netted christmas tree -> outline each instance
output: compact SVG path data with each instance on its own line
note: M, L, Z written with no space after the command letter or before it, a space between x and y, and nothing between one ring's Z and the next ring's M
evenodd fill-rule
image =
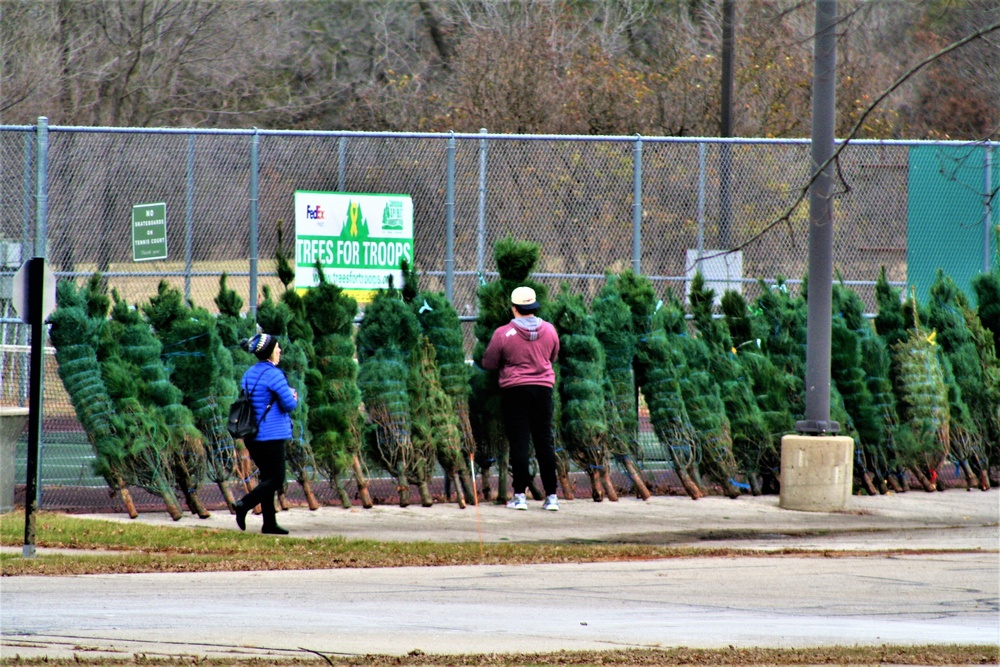
M364 444L371 459L396 478L400 505L407 506L410 501L410 484L417 484L423 506L434 504L428 485L435 455L429 442L419 443L426 448L417 450L411 437L411 420L408 387L414 352L421 335L420 324L413 312L403 301L398 291L390 284L389 289L379 291L367 307L357 335L357 345L359 365L358 383L365 409Z
M411 400L417 392L422 397L419 410L414 403L413 415L414 421L413 436L418 437L417 414L428 409L440 410L442 414L429 413L421 417L421 426L440 423L442 432L434 437L435 451L446 476L446 490L453 482L461 507L476 500L470 469L475 451L475 443L471 427L468 402L470 368L465 362L464 344L460 320L444 293L419 290L419 279L415 266L404 260L400 264L404 279L402 297L416 315L424 336L433 349L433 356L420 348L419 365L425 367L420 377L411 376ZM451 436L451 424L453 417L458 436L456 441ZM438 386L444 393L443 397L436 396Z
M841 434L855 439L853 472L855 487L871 495L878 494L875 484L874 462L881 428L881 419L869 390L860 354L860 342L857 329L860 325L860 297L841 283L832 286L831 357L831 379L840 396L845 410L850 420L847 424L841 424Z
M58 372L78 419L82 425L95 454L93 465L95 473L103 477L111 490L119 494L130 517L139 516L127 487L130 483L125 446L118 440L124 431L103 381L100 364L97 357L97 336L104 323L88 315L85 290L79 290L73 281L60 281L57 285L57 307L48 320L50 327L49 335L51 343L55 347Z
M476 441L475 459L481 473L484 498L493 498L490 471L495 464L498 469L497 503L507 502L509 490L509 449L500 413L500 397L497 372L484 370L480 362L495 330L512 319L510 296L515 287L522 286L532 287L542 308L539 314L544 318L548 292L547 287L529 278L540 257L539 244L517 241L509 236L498 241L494 248L494 257L499 275L497 280L481 285L477 291L478 301L478 312L474 330L477 341L473 351L474 366L471 381L470 410L471 422ZM542 499L542 494L533 478L528 489L535 499Z
M948 402L948 391L935 340L938 333L923 329L919 305L913 297L903 301L900 290L890 285L884 266L874 286L878 311L875 320L876 331L892 352L892 364L889 374L895 396L899 423L893 438L900 467L910 472L925 490L932 491L938 488L938 467L950 448L950 408Z
M624 469L631 479L637 496L645 500L651 495L639 471L644 459L638 436L638 410L633 366L639 337L633 330L632 312L617 289L618 277L608 274L605 284L591 305L596 329L595 333L605 352L605 413L608 425L608 448L610 456Z
M427 452L433 451L445 474L454 486L460 509L466 507L464 490L467 486L471 496L471 482L462 449L462 440L458 419L449 397L441 387L435 356L435 349L427 336L421 335L411 363L409 389L411 437L415 450ZM427 477L432 473L428 470Z
M972 331L967 325L966 313L970 311L968 300L956 283L939 269L930 290L928 326L938 333L936 340L943 356L942 365L949 390L951 458L956 461L964 473L968 488L979 486L983 491L989 488L988 470L989 464L984 444L991 430L991 416L998 408L987 382L987 369L982 364Z
M678 301L672 300L658 309L638 349L636 363L641 370L640 385L649 413L651 424L664 452L664 458L670 461L684 489L693 500L703 496L704 492L697 482L697 466L701 456L701 438L693 425L681 390L680 381L685 365L684 355L671 341L685 331L684 314ZM720 410L718 418L724 417Z
M852 415L860 441L855 453L857 458L859 449L863 457L855 465L855 475L868 473L874 489L867 489L869 493L906 490L905 475L901 474L895 451L894 435L898 425L895 397L890 379L891 355L883 339L876 334L873 323L864 317L865 304L856 293L835 283L832 294L834 315L832 334L832 374L840 387L846 408ZM864 389L852 389L851 385L859 380L863 383Z
M161 359L162 345L153 333L148 323L143 320L138 309L130 305L113 291L112 319L109 323L110 338L115 347L114 353L137 371L135 378L140 403L148 408L167 427L169 435L169 453L173 475L190 511L203 519L211 516L199 498L198 489L207 472L207 459L203 434L196 428L192 413L183 403L183 392L170 382L168 370Z
M996 462L1000 460L1000 362L997 357L993 333L983 325L976 311L968 306L962 310L983 370L984 393L987 410L985 416L986 430L986 454L989 461L994 463L989 468L987 477L991 486L1000 486L1000 482L991 476L997 469Z
M801 390L801 379L793 377L776 365L765 351L765 342L768 337L769 330L762 314L751 313L743 295L733 290L728 290L722 295L721 306L724 316L723 321L729 330L741 364L747 375L761 415L771 439L771 447L775 450L780 449L780 440L783 435L793 432L795 423L790 406L802 403L802 396L796 393Z
M622 323L623 333L627 341L634 341L630 372L632 384L631 389L625 386L624 377L625 369L616 370L618 380L612 380L616 396L627 391L631 396L624 405L625 409L619 410L623 430L627 433L634 431L638 441L638 425L640 408L639 389L645 379L644 360L649 356L644 349L651 326L652 316L656 308L657 301L652 282L647 278L636 273L631 269L627 269L617 276L614 281L608 283L629 311L629 318ZM603 315L595 304L595 314L598 318L598 337L607 336L601 332ZM616 353L615 357L621 357L620 353ZM613 342L611 347L618 347Z
M171 462L175 457L171 449L174 444L162 415L140 400L140 385L142 381L139 367L121 356L121 349L113 323L107 320L111 302L102 277L95 273L88 282L85 291L88 315L100 323L97 338L97 354L104 386L118 420L117 442L123 450L122 460L127 468L126 480L162 498L168 513L175 521L181 518L174 491L175 481ZM201 506L197 501L193 507Z
M140 308L162 345L161 358L170 372L170 380L183 394L183 402L191 411L197 428L205 438L208 477L217 484L231 512L234 500L229 484L236 473L238 459L235 445L225 426L229 406L235 398L234 387L220 383L223 365L220 355L226 351L217 332L215 318L202 308L190 308L184 304L182 294L165 281L160 281L157 294ZM232 394L219 394L221 387ZM232 381L230 376L222 379Z
M324 470L337 493L343 507L349 508L353 503L340 481L341 477L349 472L353 474L362 506L369 509L373 504L361 458L361 396L357 384L357 366L353 336L354 319L358 313L357 302L336 285L328 281L320 265L316 264L319 282L305 294L303 300L308 319L313 331L313 355L306 377L309 400L309 428L318 465Z
M297 295L288 300L284 297L293 289L283 293L281 302L276 302L268 286L262 288L263 299L257 308L257 322L261 332L276 336L282 349L278 367L284 374L289 385L298 395L297 407L289 414L292 424L292 438L286 450L286 462L302 488L309 510L318 509L319 504L311 488L312 472L316 465L311 446L307 440L308 408L309 395L305 380L308 367L308 356L312 351L312 329L303 322L305 315ZM287 509L286 492L283 488L276 499L282 510ZM296 311L288 304L289 300L296 304Z
M706 373L706 382L717 383L729 429L722 428L722 435L706 438L704 445L704 463L729 496L734 497L740 493L735 484L735 464L737 460L750 483L751 489L755 491L757 477L762 478L764 487L776 480L779 463L778 451L774 448L775 434L770 432L753 391L753 380L742 364L725 323L713 317L714 291L706 286L702 273L697 271L690 286L689 300L695 325L708 353L703 357L691 345L685 355L691 368ZM689 415L695 416L689 404Z
M559 427L562 441L575 464L590 477L592 500L599 502L607 495L610 500L617 501L617 495L609 475L610 462L607 448L608 434L605 406L605 370L604 351L595 335L596 326L581 295L572 295L565 285L549 308L551 320L560 337L559 365L560 369L558 391L561 401L561 411Z
M1000 343L1000 227L993 227L993 233L997 254L993 261L991 270L972 276L972 290L976 298L975 319L966 314L966 320L976 342L976 350L985 370L987 386L991 388L991 396L996 397L1000 389L1000 372L997 368L996 348ZM994 464L990 469L991 476L1000 469L996 464L1000 459L1000 400L994 400L992 409L989 416L991 426L987 438L987 456ZM995 486L1000 485L1000 477L991 477L991 484Z

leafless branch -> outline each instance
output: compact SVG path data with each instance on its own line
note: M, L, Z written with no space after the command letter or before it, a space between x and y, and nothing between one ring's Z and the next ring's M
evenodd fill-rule
M930 55L906 71L868 105L844 139L838 144L829 158L815 170L810 178L801 189L797 198L785 211L782 215L769 223L761 230L739 245L730 249L702 257L700 261L726 255L744 249L769 233L779 225L788 224L794 240L794 233L791 227L791 216L808 196L809 190L821 173L833 162L837 163L838 178L843 187L841 194L849 191L849 186L840 169L839 156L856 136L865 121L885 99L923 68L944 56L968 44L1000 29L1000 22L982 28Z

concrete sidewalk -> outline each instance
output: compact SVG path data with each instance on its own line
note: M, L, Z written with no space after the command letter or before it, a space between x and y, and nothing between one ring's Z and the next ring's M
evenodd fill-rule
M125 656L317 657L309 650L331 655L430 653L523 653L564 650L610 650L634 647L807 647L837 645L1000 644L1000 493L955 491L854 498L846 512L814 513L781 510L776 497L623 499L617 503L563 502L560 512L543 512L535 501L525 513L490 504L461 510L455 505L404 508L381 506L372 509L294 508L278 516L294 537L329 535L380 540L519 542L635 542L681 546L731 547L750 550L746 555L629 562L518 566L484 566L3 578L0 594L0 655L5 657ZM205 521L188 515L176 524L164 514L143 514L138 521L185 527L208 526L237 530L232 516L220 511ZM815 550L857 552L837 558L816 558ZM131 521L123 515L89 515L98 518ZM780 558L752 552L784 549ZM249 529L259 530L260 518L250 516Z
M917 491L901 494L852 497L846 510L833 513L781 510L777 496L748 496L732 499L714 495L694 501L682 496L655 496L646 501L631 498L596 503L588 499L561 501L560 512L543 512L540 502L529 501L529 511L515 511L489 502L459 510L457 504L437 504L432 507L379 505L367 510L362 508L322 507L314 512L299 506L278 514L278 522L291 531L291 537L342 536L346 538L391 541L474 542L619 542L680 546L727 547L754 549L830 549L845 550L912 549L1000 549L1000 492L951 490L937 493ZM234 518L224 509L203 520L189 514L176 523L165 513L143 513L136 522L183 527L208 527L237 530ZM128 522L133 520L118 513L80 516ZM260 531L260 517L248 515L248 531Z

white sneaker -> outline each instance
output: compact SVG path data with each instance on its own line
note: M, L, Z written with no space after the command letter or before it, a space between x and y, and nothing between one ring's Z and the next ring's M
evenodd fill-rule
M528 510L526 500L526 494L522 493L514 494L513 499L509 500L505 506L510 509L523 510Z
M553 494L554 495L548 495L545 500L542 507L543 510L552 511L558 511L559 507L557 495Z

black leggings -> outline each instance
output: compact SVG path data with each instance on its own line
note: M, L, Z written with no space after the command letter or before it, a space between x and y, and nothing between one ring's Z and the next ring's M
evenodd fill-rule
M247 438L245 443L252 459L259 471L258 485L242 498L241 502L246 508L251 508L258 504L262 506L262 516L265 526L273 525L276 521L275 494L282 488L285 481L285 453L288 441L284 440L254 441Z
M553 388L537 385L523 385L501 389L502 411L506 434L510 445L510 463L513 470L513 492L524 493L531 480L530 467L530 445L533 444L545 495L555 495L557 490L556 463L553 441L552 423L553 413Z

